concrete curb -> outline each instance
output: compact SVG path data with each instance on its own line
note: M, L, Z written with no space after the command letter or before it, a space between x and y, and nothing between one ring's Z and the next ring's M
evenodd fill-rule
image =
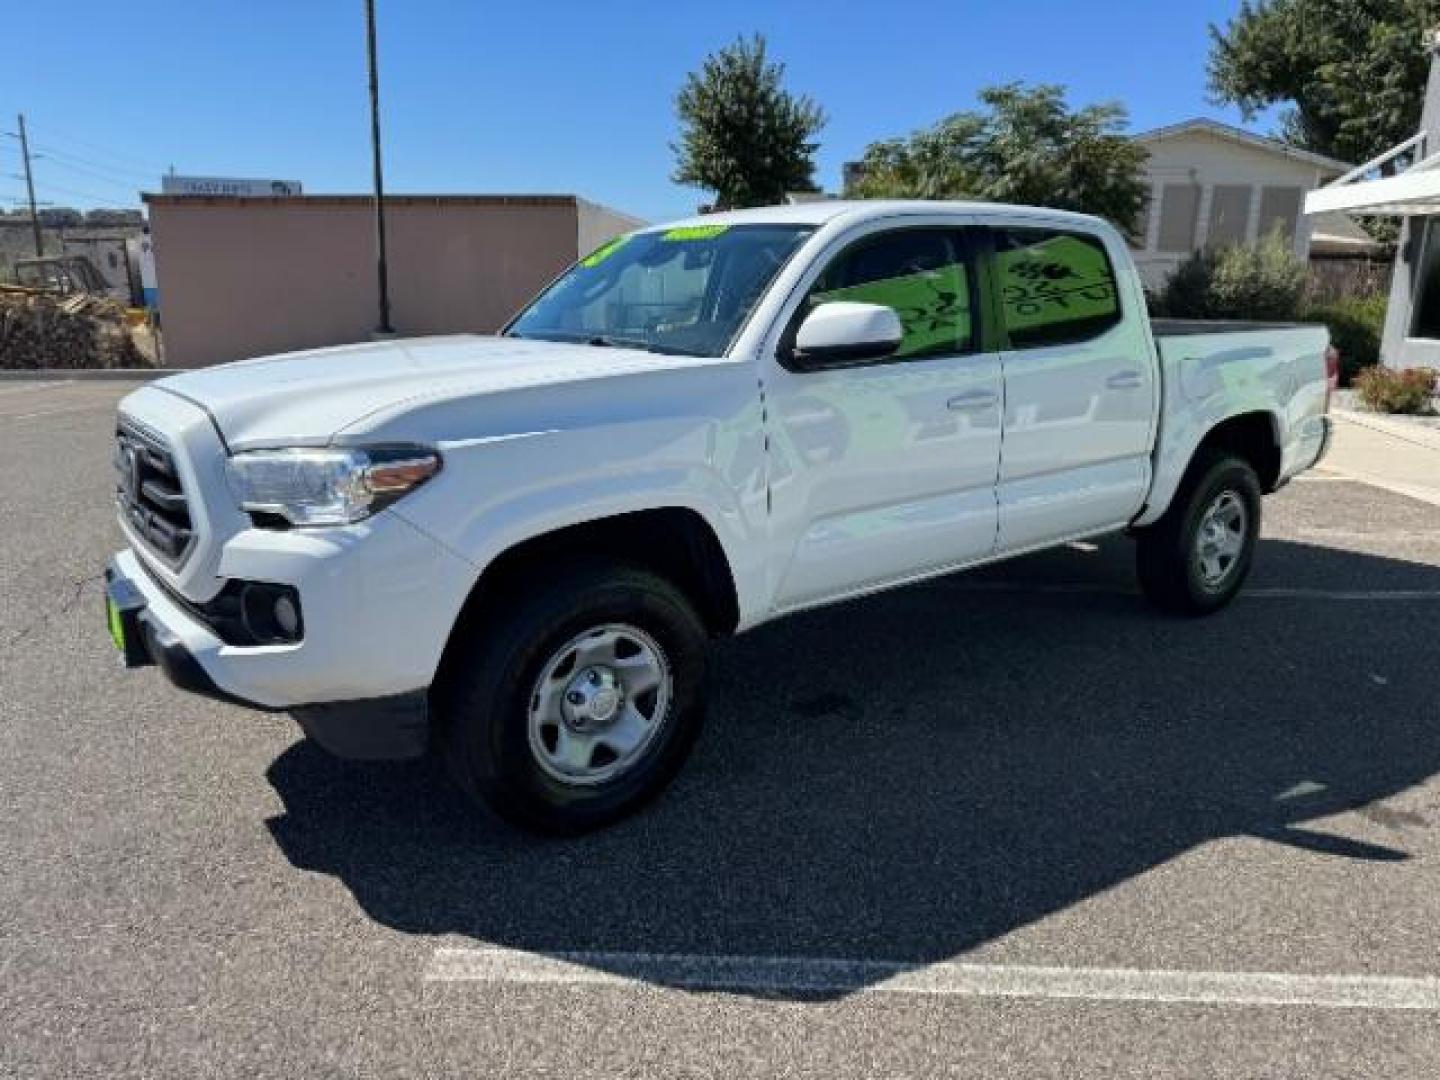
M1427 424L1397 418L1382 414L1344 409L1332 409L1332 416L1339 420L1399 439L1423 448L1440 451L1440 428Z
M160 368L122 368L118 369L8 369L0 370L0 382L25 381L67 381L150 380L181 373L183 369Z

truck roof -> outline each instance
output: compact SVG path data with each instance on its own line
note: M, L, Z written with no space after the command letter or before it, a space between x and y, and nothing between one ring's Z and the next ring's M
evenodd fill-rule
M983 215L1032 215L1055 221L1068 221L1093 227L1103 221L1090 215L1055 209L979 201L876 200L825 200L714 213L666 223L654 228L661 229L723 225L790 223L820 225L842 218L852 223L899 214L946 213Z

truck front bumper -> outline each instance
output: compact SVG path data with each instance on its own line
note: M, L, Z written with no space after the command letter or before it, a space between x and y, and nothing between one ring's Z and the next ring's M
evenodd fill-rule
M177 633L159 618L135 580L121 567L118 555L110 561L105 570L107 614L113 640L120 652L123 666L127 668L158 666L169 681L179 689L250 708L266 710L266 706L237 696L220 689Z
M403 521L381 514L362 529L277 532L250 529L227 544L222 564L226 578L293 584L304 608L304 637L296 643L244 646L228 644L186 602L166 587L133 550L120 551L106 569L106 616L126 667L156 666L180 689L249 708L290 712L313 739L340 757L366 759L415 757L425 751L428 733L428 689L455 618L473 580L472 568Z

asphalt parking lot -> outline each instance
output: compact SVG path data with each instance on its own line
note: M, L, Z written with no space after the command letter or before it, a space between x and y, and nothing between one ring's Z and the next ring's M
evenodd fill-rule
M1436 1076L1440 1064L1440 507L1323 471L1267 500L1265 536L1248 590L1227 613L1195 623L1156 616L1135 595L1127 540L1084 545L782 621L722 647L710 724L687 771L654 809L606 833L575 841L536 841L469 809L430 765L343 765L302 740L291 722L173 693L154 672L120 672L102 621L99 571L119 540L109 509L111 417L124 385L0 383L0 593L0 856L0 1072L8 1076L891 1076Z

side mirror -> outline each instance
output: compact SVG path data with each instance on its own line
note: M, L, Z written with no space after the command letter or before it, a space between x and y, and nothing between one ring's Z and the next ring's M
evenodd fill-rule
M884 305L842 301L821 304L806 317L799 328L791 356L798 366L819 367L880 359L893 355L903 340L903 328L896 311Z

